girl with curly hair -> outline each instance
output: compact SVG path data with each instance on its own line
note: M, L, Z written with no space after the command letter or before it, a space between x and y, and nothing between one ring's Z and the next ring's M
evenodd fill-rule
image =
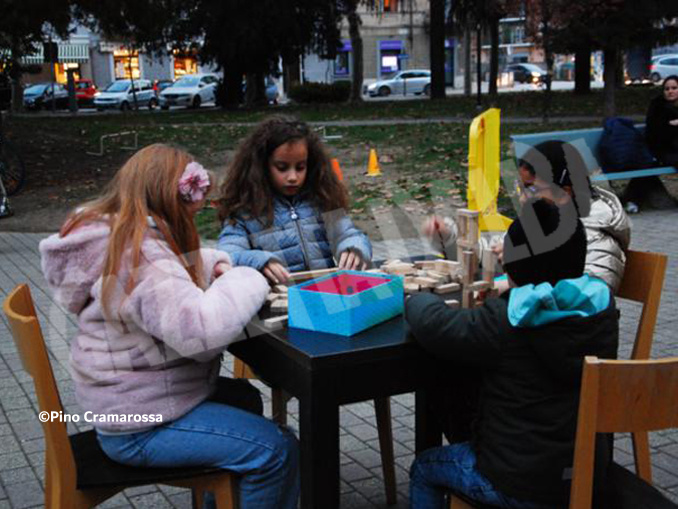
M288 281L291 272L327 268L336 265L343 269L361 269L366 267L371 258L371 246L365 234L356 228L345 212L348 201L346 190L331 169L329 158L319 138L307 124L289 116L273 116L260 123L242 144L228 170L226 179L221 188L219 203L219 216L223 224L217 247L229 253L235 265L250 266L260 271L274 284Z

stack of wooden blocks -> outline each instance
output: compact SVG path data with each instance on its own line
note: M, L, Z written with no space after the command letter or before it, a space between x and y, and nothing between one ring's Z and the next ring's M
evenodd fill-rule
M431 291L440 295L444 295L461 291L462 302L461 306L465 308L472 308L475 304L474 292L494 292L494 278L496 257L490 250L483 253L483 265L482 280L474 280L479 267L479 262L477 253L479 237L478 218L478 211L463 209L458 211L458 217L457 261L441 260L407 263L400 260L388 260L378 269L372 269L371 272L380 272L393 275L400 275L405 277L405 292L411 294L426 291ZM457 307L461 304L455 299L447 299L446 304L451 307Z
M411 263L398 260L387 260L379 268L367 270L369 272L403 276L405 294L411 294L427 291L440 295L446 295L461 291L461 306L465 308L475 307L475 292L485 292L489 295L494 295L494 281L496 257L490 249L482 252L482 280L474 280L479 267L478 251L479 235L479 212L461 208L457 215L458 230L457 249L457 261L443 260L430 260ZM273 317L264 320L264 327L273 328L286 324L288 315L288 286L279 284L272 287L267 299ZM338 270L334 268L314 271L301 272L292 274L291 283L293 284L323 276ZM451 307L459 307L460 303L457 299L448 299L444 302Z

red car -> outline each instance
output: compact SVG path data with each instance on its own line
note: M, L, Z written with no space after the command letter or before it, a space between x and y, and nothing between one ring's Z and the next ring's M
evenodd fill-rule
M78 104L82 104L86 103L91 104L97 91L96 87L91 80L87 79L81 79L75 81L76 97Z

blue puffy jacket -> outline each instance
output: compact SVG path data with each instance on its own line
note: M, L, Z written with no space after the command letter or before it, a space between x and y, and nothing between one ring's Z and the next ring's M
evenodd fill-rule
M335 211L322 213L306 199L297 196L289 199L277 195L274 201L274 218L272 226L266 227L266 221L254 218L236 217L234 224L227 220L218 240L217 247L229 253L235 265L246 265L261 271L272 258L279 261L291 272L327 268L335 266L333 256L338 261L340 253L348 249L359 251L364 260L369 261L372 255L371 245L366 235L356 228L344 211Z

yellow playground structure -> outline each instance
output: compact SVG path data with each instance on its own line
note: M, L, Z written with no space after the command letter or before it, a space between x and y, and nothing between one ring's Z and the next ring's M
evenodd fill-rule
M474 118L470 127L469 138L469 154L468 158L469 170L467 194L468 208L480 212L479 225L481 231L506 231L512 220L502 215L497 212L497 200L499 191L500 175L500 110L496 108L491 108Z

